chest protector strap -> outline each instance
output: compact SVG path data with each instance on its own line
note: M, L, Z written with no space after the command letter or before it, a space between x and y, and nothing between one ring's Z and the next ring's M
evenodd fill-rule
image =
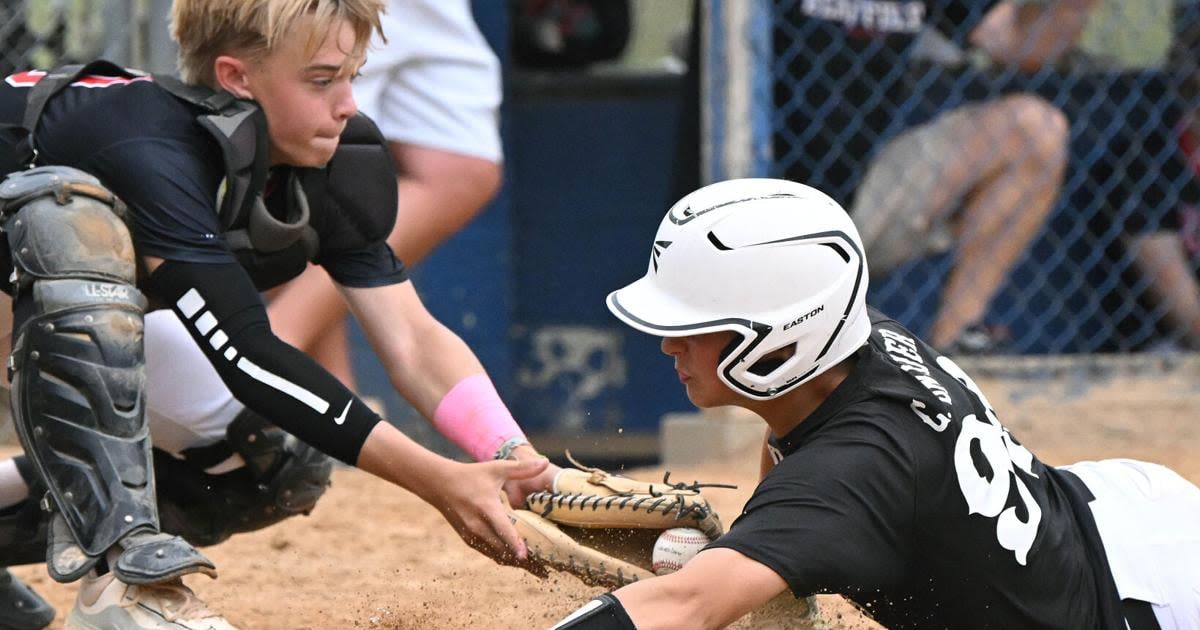
M158 85L176 97L203 110L197 118L198 123L213 136L221 149L225 168L224 192L219 210L219 216L223 230L227 232L244 228L252 215L267 178L267 157L269 150L266 119L260 107L252 102L238 99L228 92L185 84L174 76L157 75L153 78Z
M38 153L34 140L37 125L50 99L81 77L94 74L131 78L145 75L121 67L105 60L98 60L87 64L75 64L60 66L46 75L33 86L27 96L22 124L23 132L17 132L22 136L15 146L15 158L17 162L27 167L37 166Z
M235 253L244 252L238 259L250 259L248 250L266 254L274 254L295 247L302 249L304 261L314 259L318 250L317 234L310 225L309 205L302 190L292 181L288 182L286 216L278 217L269 211L262 197L268 174L267 157L269 153L268 126L263 110L253 102L238 99L229 93L200 86L187 85L174 76L156 74L155 81L172 95L203 110L196 120L216 140L222 152L226 172L219 214L225 240Z

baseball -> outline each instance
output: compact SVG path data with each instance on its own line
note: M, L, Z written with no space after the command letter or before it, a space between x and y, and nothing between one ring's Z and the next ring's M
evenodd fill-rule
M654 545L652 555L652 570L657 575L665 575L678 570L711 541L702 531L691 528L673 528L665 531L658 537Z

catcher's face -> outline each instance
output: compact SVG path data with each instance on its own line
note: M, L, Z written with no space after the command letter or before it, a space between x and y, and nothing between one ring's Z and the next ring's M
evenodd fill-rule
M702 408L739 404L743 399L719 378L717 370L724 350L735 339L736 334L730 330L682 337L664 337L661 343L661 350L674 359L676 372L680 380L686 387L688 396L692 403Z
M221 81L224 87L239 97L253 99L262 107L268 122L272 164L285 164L304 167L321 167L332 159L346 122L357 113L350 82L363 60L350 57L357 41L351 24L343 20L325 35L314 55L307 48L307 36L302 33L290 38L265 57L258 59L229 56L218 59L218 78L222 59L236 63L237 70L229 81Z

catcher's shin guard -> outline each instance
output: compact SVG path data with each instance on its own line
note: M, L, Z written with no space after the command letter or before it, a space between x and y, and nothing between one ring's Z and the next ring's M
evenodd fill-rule
M12 417L25 452L47 485L53 516L47 558L52 578L71 582L84 574L111 548L120 543L124 551L114 568L125 581L142 583L212 567L210 563L182 540L157 538L158 524L148 428L144 415L143 297L135 287L136 271L133 243L122 219L123 205L92 176L67 167L42 167L9 175L0 185L0 212L12 257L11 287L14 298L14 345L9 365L12 388Z

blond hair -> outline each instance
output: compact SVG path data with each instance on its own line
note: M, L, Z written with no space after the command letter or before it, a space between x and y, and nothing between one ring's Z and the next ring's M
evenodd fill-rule
M273 52L287 37L296 37L303 21L310 16L313 21L308 33L307 51L312 55L319 48L337 20L344 19L352 26L356 37L355 49L349 52L348 64L361 62L372 33L381 33L380 16L384 9L384 0L175 0L171 11L171 35L179 47L179 68L184 82L215 87L214 62L219 55L240 54L258 60Z

